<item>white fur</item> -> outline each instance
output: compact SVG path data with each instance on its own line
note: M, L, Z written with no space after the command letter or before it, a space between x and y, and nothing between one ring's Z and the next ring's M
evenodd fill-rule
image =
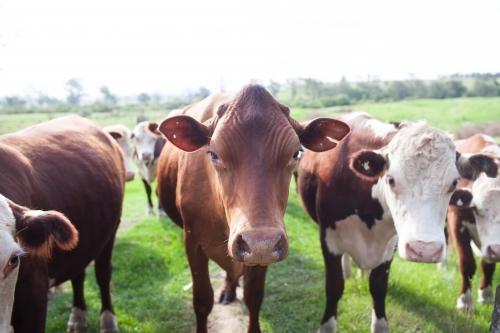
M119 332L118 326L117 322L116 317L113 313L108 310L106 310L101 314L100 319L100 333L115 333Z
M397 242L397 237L392 219L376 220L375 225L368 229L367 224L360 219L358 215L354 214L343 220L337 221L335 230L330 227L326 229L325 241L327 246L331 253L338 255L345 253L349 254L361 270L366 270L372 269L389 260L393 257L395 246Z
M333 315L327 322L321 325L318 331L318 333L336 333L337 331L337 321L335 317Z
M119 133L123 136L116 140L121 149L124 160L126 172L134 173L131 163L132 156L133 150L132 135L132 131L127 127L121 124L116 125L108 126L103 127L103 131L108 133L115 132Z
M371 329L371 333L388 333L390 332L386 318L383 318L379 319L376 317L375 310L372 309L372 314Z
M389 134L397 132L397 130L393 124L383 123L376 119L371 119L367 121L366 121L364 126L369 129L374 133L375 137L383 139L387 137Z
M14 300L14 292L17 280L20 263L6 278L4 275L4 270L8 264L12 254L18 252L22 253L21 247L16 243L14 238L15 228L15 218L4 196L0 195L0 301L0 332L10 332L10 325L12 309Z
M347 279L351 277L352 275L352 267L350 259L350 256L346 253L345 252L342 256L342 267L344 279Z
M494 295L493 293L492 286L490 285L486 287L486 288L478 290L478 301L479 303L490 304L494 303Z
M68 323L67 331L70 332L74 331L75 332L82 332L87 326L86 322L87 312L76 307L72 307L70 317Z
M465 294L461 294L458 299L457 303L456 308L460 310L464 310L469 312L473 312L475 311L473 303L473 296L470 290L471 289L468 289Z
M496 146L497 144L495 140L496 139L494 139L490 136L484 134L480 134L480 135L483 139L484 141L492 144Z

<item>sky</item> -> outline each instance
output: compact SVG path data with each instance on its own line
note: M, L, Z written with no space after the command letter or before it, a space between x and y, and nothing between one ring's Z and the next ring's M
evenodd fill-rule
M214 92L225 90L231 93L252 80L266 85L272 80L284 83L287 78L313 78L323 81L339 81L343 75L350 81L365 80L377 76L383 80L402 80L412 76L422 79L433 79L455 73L500 72L500 52L499 33L500 1L496 0L329 0L250 0L179 0L97 0L0 0L0 96L46 94L60 98L66 97L65 84L71 78L80 79L87 95L98 97L100 87L107 85L112 94L133 96L141 93L174 95L196 90L202 86Z

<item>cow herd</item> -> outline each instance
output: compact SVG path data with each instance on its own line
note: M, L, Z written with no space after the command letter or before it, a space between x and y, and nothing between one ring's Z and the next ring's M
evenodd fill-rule
M471 310L474 306L470 281L476 270L473 251L480 253L482 274L478 301L493 302L492 277L496 262L500 260L500 179L497 175L500 162L500 148L492 138L481 134L455 143L448 133L428 126L425 122L389 124L377 120L364 113L353 113L338 119L318 118L301 124L291 117L288 107L278 102L261 86L253 84L244 87L235 95L217 94L172 113L159 124L147 121L139 123L133 131L121 125L100 128L89 120L75 116L62 117L10 134L0 136L0 332L31 333L44 332L49 288L67 281L72 282L73 298L67 331L82 332L86 327L86 307L84 293L85 268L93 261L101 296L100 332L105 333L119 332L110 294L112 252L123 204L125 182L134 178L133 161L146 189L148 215L154 212L151 182L157 179L158 217L166 215L183 230L185 250L192 276L193 306L196 317L196 333L207 332L207 319L214 303L214 293L209 276L208 263L213 259L226 273L219 300L225 304L234 301L239 280L243 277L243 293L249 316L248 333L260 332L259 313L264 297L264 286L267 266L287 258L289 247L284 220L292 174L297 171L297 190L305 211L318 224L326 274L326 305L318 333L337 332L338 309L351 259L362 269L370 271L369 288L373 299L371 333L390 332L385 310L389 271L396 248L401 258L417 262L438 263L445 259L448 233L456 247L463 281L456 307Z

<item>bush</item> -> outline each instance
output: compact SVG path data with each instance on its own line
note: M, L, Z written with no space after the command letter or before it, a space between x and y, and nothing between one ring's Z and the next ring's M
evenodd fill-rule
M351 104L349 97L345 94L339 94L335 96L331 96L323 97L321 100L322 105L325 107L342 106Z

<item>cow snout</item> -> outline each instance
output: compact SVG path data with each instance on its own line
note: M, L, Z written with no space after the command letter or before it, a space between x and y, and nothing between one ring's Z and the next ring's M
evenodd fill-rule
M421 262L433 263L440 262L442 257L443 251L443 245L436 242L430 242L414 241L406 244L406 248L407 256L408 260L412 261Z
M485 259L488 259L495 262L499 262L500 260L500 245L496 244L498 245L491 245L487 247L487 252L488 258Z
M249 232L240 234L235 236L230 247L230 253L234 260L242 262L247 265L251 266L256 265L261 265L266 266L285 259L288 254L288 243L286 235L280 231L278 232L255 233Z
M151 160L152 158L152 153L147 152L143 152L141 155L142 160L147 161Z
M127 171L126 174L126 180L127 182L130 181L134 180L135 174L136 173L132 172Z

